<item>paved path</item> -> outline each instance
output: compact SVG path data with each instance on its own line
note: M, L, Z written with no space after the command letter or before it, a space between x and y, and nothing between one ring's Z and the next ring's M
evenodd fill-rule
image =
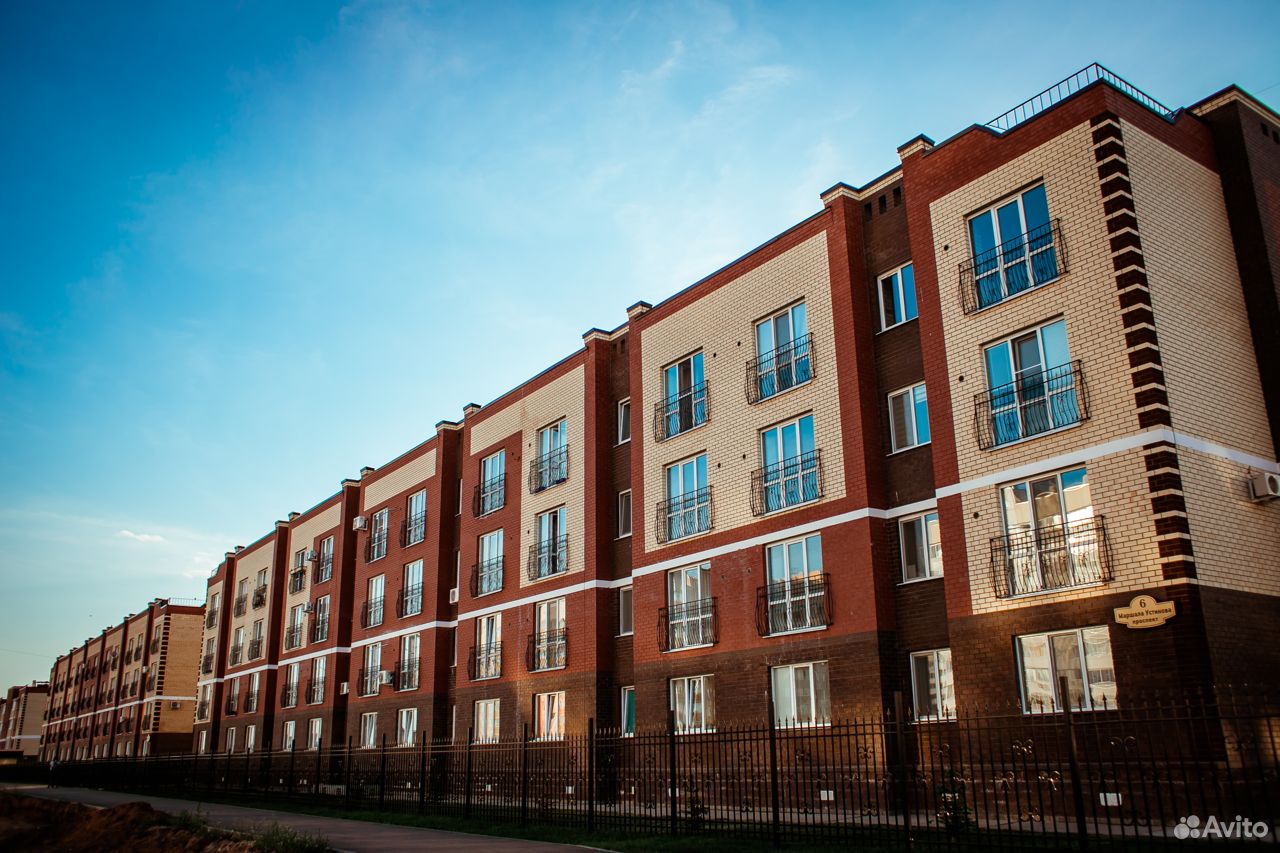
M129 802L144 801L157 810L173 813L198 810L212 825L229 829L238 829L275 822L303 833L324 836L335 849L354 852L405 853L421 851L499 851L503 853L564 853L585 848L541 842L351 820L227 805L78 788L48 788L36 785L0 784L0 789L22 794L107 807Z

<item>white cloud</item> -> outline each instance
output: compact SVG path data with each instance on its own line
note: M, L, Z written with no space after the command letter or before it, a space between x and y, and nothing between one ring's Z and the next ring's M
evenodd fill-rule
M126 529L118 531L116 537L132 539L142 543L162 542L167 540L162 536L157 534L137 533Z

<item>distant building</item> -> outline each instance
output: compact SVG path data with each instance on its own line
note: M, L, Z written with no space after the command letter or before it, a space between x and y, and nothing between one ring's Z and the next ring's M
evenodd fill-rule
M41 729L49 699L49 684L45 682L32 682L31 684L10 687L5 697L0 700L0 753L18 753L27 758L37 757L40 750Z

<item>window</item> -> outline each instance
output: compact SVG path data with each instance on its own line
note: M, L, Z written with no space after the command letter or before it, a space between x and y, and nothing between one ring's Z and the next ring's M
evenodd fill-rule
M763 400L808 381L811 377L811 356L805 303L801 302L757 323L755 327L756 359L753 366L755 400Z
M634 686L621 687L620 716L620 730L623 737L635 735L635 690Z
M368 712L361 715L360 736L360 748L374 748L377 744L377 712Z
M250 646L250 657L255 658L259 657L263 654L264 620L257 620L253 623L252 630L252 636Z
M479 617L476 622L475 674L474 679L494 678L501 676L501 614L497 613Z
M917 317L917 307L913 268L911 262L880 277L879 290L882 330L888 329Z
M257 728L255 724L246 725L245 738L245 752L250 753L254 752L256 745L256 730Z
M536 671L565 667L567 659L567 636L565 626L565 598L555 598L537 603L535 611L535 630L532 669Z
M1050 282L1058 277L1059 270L1052 226L1049 216L1044 186L1038 185L971 218L968 223L973 257L973 273L976 285L977 307L984 308L1031 288Z
M619 626L618 635L623 636L633 634L633 586L624 586L619 589L618 596L618 620Z
M1100 518L1095 518L1086 468L1080 467L1002 486L1000 492L1005 534L994 543L993 560L1004 565L997 565L997 581L1006 595L1019 595L1106 581L1104 535Z
M307 700L310 704L318 704L323 702L326 677L326 660L323 656L312 660L312 664Z
M497 742L500 736L500 699L487 699L474 702L474 742L479 743L486 743Z
M628 489L618 493L617 500L617 538L623 538L631 536L632 532L632 491Z
M359 688L361 695L373 695L379 692L380 684L381 656L381 643L372 643L364 648L364 665L361 671Z
M705 453L669 466L665 469L666 489L666 500L660 510L663 517L662 541L672 541L711 530L711 495L707 480L707 462Z
M308 750L319 750L322 746L323 718L310 718L308 728Z
M256 589L259 590L266 589L268 577L268 572L266 568L258 570Z
M481 460L481 466L477 514L484 515L501 508L505 503L505 451L498 452Z
M1083 415L1077 393L1077 373L1070 357L1064 320L1058 320L984 348L984 355L988 392L983 402L988 411L979 412L982 430L990 430L989 441L984 441L984 446L999 445L1081 422Z
M630 441L631 437L631 422L630 401L628 397L617 404L617 444L622 444Z
M823 572L821 534L815 534L803 538L766 546L765 552L768 577L765 598L767 620L766 633L771 635L793 631L824 627L828 624L827 590Z
M364 605L364 612L363 627L374 627L382 624L384 611L384 593L385 579L383 575L377 575L368 580L366 601Z
M383 508L373 514L369 540L367 546L367 562L373 562L386 556L389 519L389 508Z
M920 720L953 718L955 714L955 701L950 648L915 653L911 654L911 674L915 717Z
M297 663L290 663L287 668L282 693L282 706L289 707L296 705L300 670L300 665Z
M503 529L500 529L478 537L478 556L475 568L475 580L472 594L476 596L486 595L501 590L503 585L504 547Z
M699 426L707 420L707 392L703 369L703 354L699 352L663 369L663 398L657 406L658 440L666 439Z
M698 565L670 571L668 577L667 638L669 650L712 644L714 640L714 604L710 592L710 579L709 562Z
M565 695L563 691L535 694L533 703L534 707L535 737L540 740L558 740L564 738L564 727Z
M283 723L282 738L282 745L285 750L290 750L294 749L296 737L296 721L287 721Z
M925 385L921 383L912 387L889 395L889 405L891 444L893 452L928 443L930 439L927 399Z
M796 420L761 431L761 452L762 468L756 477L756 514L762 514L815 500L821 496L819 460L816 450L812 415L805 415Z
M228 665L233 666L240 663L243 650L245 631L244 626L236 628L233 636L234 641L230 649Z
M327 640L329 626L330 604L330 595L325 595L316 599L313 611L312 634L312 641L317 643Z
M941 577L943 573L938 512L931 512L926 514L903 520L899 524L903 580L910 581Z
M567 571L567 540L565 507L561 507L536 515L536 541L531 563L531 579L547 577Z
M566 480L568 463L567 450L567 421L562 419L556 423L539 430L537 438L538 457L534 460L530 491L536 492L549 488Z
M407 500L404 540L406 546L412 545L422 542L425 537L426 509L426 493L424 489L410 495Z
M422 610L423 586L423 560L417 560L405 565L402 590L400 600L400 615L404 617L420 614Z
M228 753L234 752L236 745L236 727L231 727L227 729L226 747Z
M1116 707L1116 683L1108 629L1104 625L1074 630L1017 637L1017 646L1021 675L1024 712L1035 713L1062 710L1062 697L1059 691L1059 678L1066 676L1071 709L1090 710Z
M304 644L305 618L305 604L293 605L290 611L289 626L285 634L285 649L291 649L298 648Z
M397 717L397 744L403 747L413 746L417 738L417 709L411 707L399 709Z
M198 750L201 755L207 753L208 743L208 729L204 730L201 730L199 736L199 746Z
M830 694L826 661L774 667L771 671L774 719L776 724L782 726L801 726L830 724Z
M246 697L246 705L245 709L247 713L256 713L259 698L260 672L252 672L249 678L249 686L248 693Z
M411 690L418 688L420 661L419 657L420 643L420 637L416 633L401 637L400 658L397 667L396 690Z
M317 575L316 582L322 582L327 581L331 578L332 574L334 550L334 537L330 536L321 541L317 567Z
M712 674L672 679L670 683L671 697L671 705L675 718L675 728L677 733L692 733L714 731L714 679Z

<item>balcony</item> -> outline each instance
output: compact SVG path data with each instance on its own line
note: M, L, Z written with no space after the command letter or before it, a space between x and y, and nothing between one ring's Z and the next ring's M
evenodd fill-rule
M660 650L664 652L714 644L718 638L718 627L716 599L710 597L662 608L659 612L658 640Z
M471 680L480 680L501 677L502 647L501 641L474 646L468 660L468 675Z
M1111 579L1104 517L1099 515L1065 524L1018 531L990 539L990 556L996 597L1006 598L1102 583Z
M298 684L287 682L282 687L280 701L281 707L286 708L290 708L297 705L298 693Z
M811 336L807 334L789 343L766 353L746 363L746 394L749 404L755 404L809 381L813 375L813 357Z
M303 639L305 635L305 629L303 625L297 624L287 628L284 635L284 650L290 650L298 648L303 645Z
M985 450L1079 423L1088 418L1087 392L1080 360L1045 371L1022 375L1015 381L975 395L975 425L979 447Z
M423 542L425 538L426 520L426 515L425 511L407 518L402 522L400 534L400 547L406 547Z
M248 655L248 660L255 660L263 656L263 639L259 637L251 640L249 644Z
M531 493L537 493L567 480L568 470L568 464L567 445L563 445L531 460L529 470L529 489Z
M233 615L236 617L244 616L247 611L248 598L247 594L242 594L235 598L233 606ZM140 648L136 651L140 652Z
M327 640L329 629L329 619L327 618L318 619L313 622L311 632L311 641L314 643L319 643Z
M217 622L220 611L217 609L213 609L206 612L205 625L206 629L212 629Z
M753 515L760 516L820 499L823 494L823 473L820 450L815 450L756 470L752 473L751 504Z
M308 679L306 691L307 700L309 704L319 704L323 702L324 698L325 682L324 678Z
M476 485L474 489L473 500L473 514L477 517L483 516L502 508L505 504L505 473L504 475L492 478Z
M235 666L241 663L242 660L243 644L232 645L230 649L228 661L229 666Z
M971 314L997 304L1021 293L1056 280L1066 269L1066 254L1058 218L1015 237L960 264L960 285L964 313Z
M256 610L265 607L267 600L267 592L268 588L265 584L255 588L253 592L252 603L252 608Z
M306 574L305 569L301 567L297 567L291 571L290 575L288 588L289 594L295 594L302 591L306 585Z
M209 674L213 672L214 657L214 653L208 653L203 656L201 664L201 672L204 674Z
M224 706L224 713L227 715L235 715L238 713L239 705L239 697L237 693L229 693L226 698Z
M473 598L502 590L503 582L504 558L499 556L474 565L471 572L470 581L470 593Z
M313 571L313 583L319 583L327 581L332 577L333 559L333 554L322 554Z
M528 671L535 672L562 668L567 665L567 629L562 628L530 635L528 639L526 664Z
M380 689L381 683L380 670L376 669L361 668L358 673L357 686L358 695L363 696L370 696L377 695Z
M423 588L421 583L401 590L397 597L397 615L401 618L420 614L422 610L422 600Z
M822 628L830 625L829 576L822 573L769 584L759 588L757 594L757 628L760 636L772 636L790 632Z
M712 488L708 486L703 488L668 499L657 504L655 532L659 543L666 543L711 530L713 525Z
M395 671L395 683L397 691L414 690L419 686L419 662L417 658L398 662Z
M153 692L156 690L158 682L158 674L152 674L147 678L146 685L146 690L149 692Z
M202 700L197 704L196 715L196 719L203 721L209 719L210 705L209 700Z
M371 599L367 601L362 605L361 614L361 626L364 628L371 628L382 624L384 612L384 599L380 597L375 599Z
M370 563L386 557L388 532L385 529L372 532L366 542L365 547L365 562Z
M709 411L706 381L670 396L654 404L653 428L655 440L660 442L693 429L708 421Z
M151 654L158 654L161 645L159 636L151 641L149 649Z
M528 551L527 580L534 581L566 572L568 568L568 537L566 533L556 538L531 544Z
M248 714L256 713L258 706L259 691L246 691L244 707L244 712Z

